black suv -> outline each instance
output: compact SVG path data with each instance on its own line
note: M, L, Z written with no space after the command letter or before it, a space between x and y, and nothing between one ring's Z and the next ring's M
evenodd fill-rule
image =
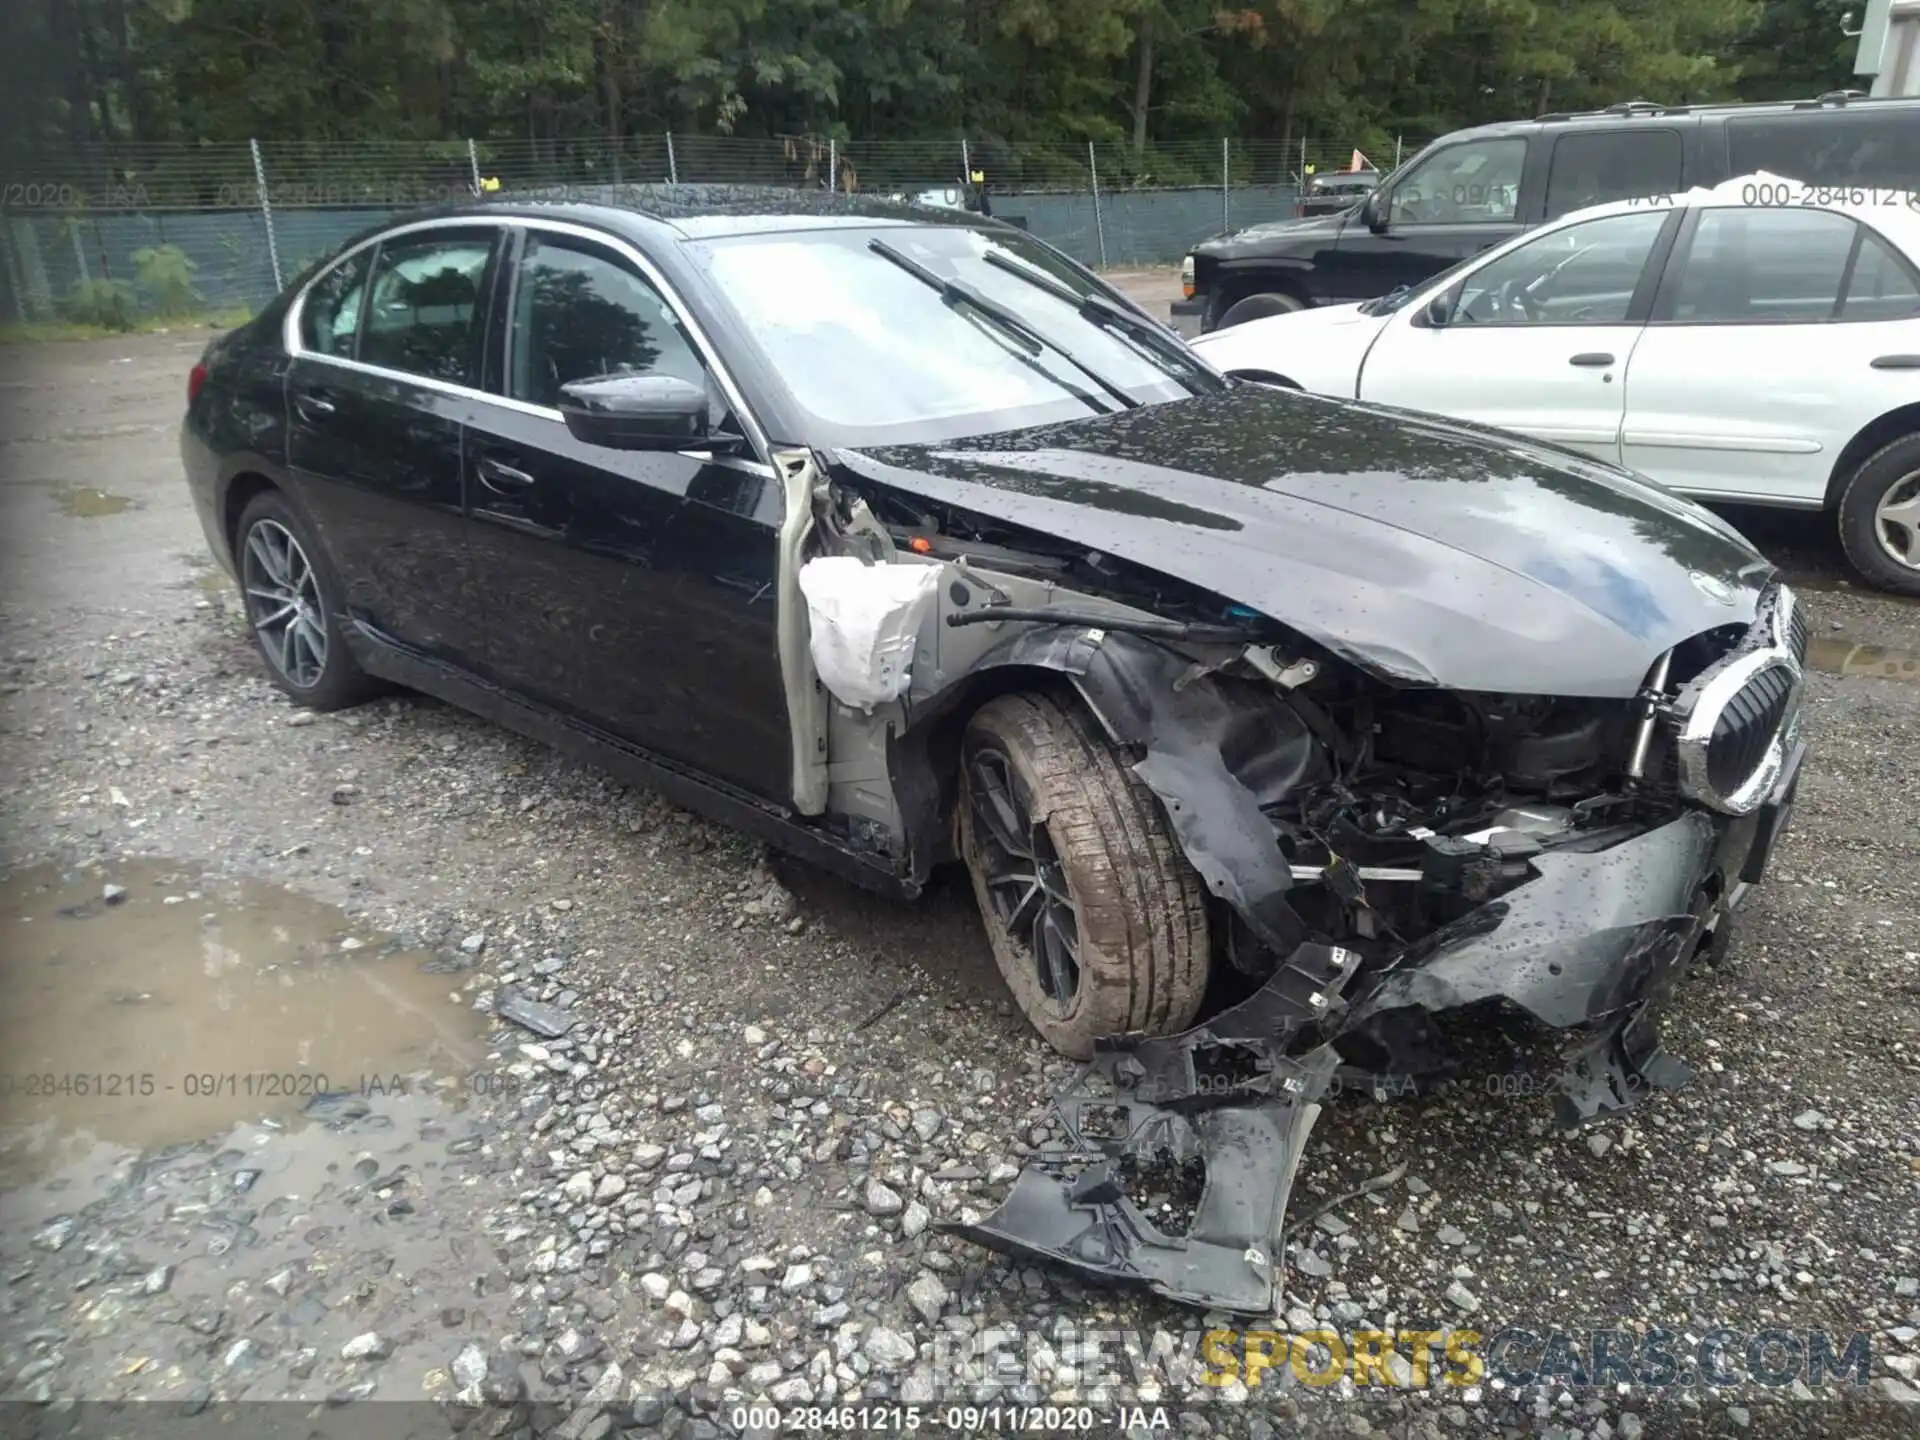
M1205 332L1272 314L1313 306L1368 299L1422 280L1533 225L1591 204L1718 184L1730 177L1763 169L1812 184L1920 186L1920 98L1864 98L1847 91L1807 101L1744 105L1664 106L1636 101L1582 114L1557 114L1457 131L1432 143L1384 179L1358 203L1336 214L1260 225L1197 245L1182 268L1186 298L1172 305L1175 329Z

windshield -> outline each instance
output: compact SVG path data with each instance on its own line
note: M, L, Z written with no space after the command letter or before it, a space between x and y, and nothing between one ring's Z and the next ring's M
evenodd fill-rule
M1171 335L1130 335L1127 326L1152 323L1098 313L1114 304L1051 251L1016 232L998 234L968 227L879 225L716 238L691 247L808 425L808 443L853 446L930 442L1088 417L1137 404L1164 403L1220 386L1216 375Z

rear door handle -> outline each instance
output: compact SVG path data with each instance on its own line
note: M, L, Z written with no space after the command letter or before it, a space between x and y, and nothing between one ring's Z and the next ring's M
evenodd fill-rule
M509 465L497 458L489 456L480 458L476 468L483 486L498 494L509 495L530 488L535 484L535 479L530 473Z
M1598 352L1581 352L1570 357L1569 363L1575 366L1596 368L1610 366L1615 363L1615 357L1612 353Z
M1871 368L1886 370L1920 369L1920 354L1891 354L1877 357L1870 362Z
M302 392L295 397L294 405L301 415L310 421L316 421L335 414L338 406L322 392Z

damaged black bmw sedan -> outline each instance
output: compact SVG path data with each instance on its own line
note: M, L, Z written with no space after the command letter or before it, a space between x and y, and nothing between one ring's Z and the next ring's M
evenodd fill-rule
M1498 432L1223 376L1092 273L1024 233L978 216L848 199L679 189L610 193L593 203L498 200L392 223L353 241L204 355L191 376L182 454L211 550L236 575L269 677L299 704L338 708L393 683L433 694L573 751L865 884L913 896L946 861L965 863L1007 988L1038 1032L1088 1070L1060 1107L1075 1150L1028 1169L972 1238L1198 1303L1260 1313L1270 1304L1288 1187L1319 1104L1333 1084L1423 1084L1480 1063L1537 1067L1569 1125L1610 1115L1687 1075L1660 1047L1656 1016L1677 979L1718 948L1788 818L1798 773L1804 625L1774 569L1722 521L1618 469ZM1187 1224L1155 1224L1135 1193L1156 1165L1204 1172Z

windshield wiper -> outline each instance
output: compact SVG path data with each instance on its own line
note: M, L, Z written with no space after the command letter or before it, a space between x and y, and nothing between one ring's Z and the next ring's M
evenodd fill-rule
M1407 284L1401 284L1385 294L1362 303L1358 308L1358 313L1372 317L1389 313L1398 308L1411 293L1412 287Z
M964 304L1026 343L1050 349L1120 403L1123 408L1136 408L1142 403L1124 389L1075 356L1068 348L1050 339L1030 325L1016 313L960 281L944 277L882 239L869 240L869 248L941 293L951 303Z
M1189 383L1205 375L1182 345L1152 320L1134 314L1091 292L1079 292L1062 282L1000 252L989 250L984 257L987 263L1016 276L1069 305L1090 322L1122 331L1161 363L1162 367L1176 371Z

